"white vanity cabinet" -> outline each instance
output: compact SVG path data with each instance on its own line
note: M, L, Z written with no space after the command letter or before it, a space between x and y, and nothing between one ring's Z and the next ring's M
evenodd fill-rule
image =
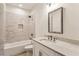
M49 48L38 42L34 41L33 42L33 56L61 56L61 54L57 52L56 51Z

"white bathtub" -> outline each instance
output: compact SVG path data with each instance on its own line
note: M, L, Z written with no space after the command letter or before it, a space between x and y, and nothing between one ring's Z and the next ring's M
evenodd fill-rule
M24 47L29 44L31 44L31 40L25 40L27 41L22 41L11 43L5 44L4 47L4 55L7 56L13 56L18 54L24 51L25 51Z

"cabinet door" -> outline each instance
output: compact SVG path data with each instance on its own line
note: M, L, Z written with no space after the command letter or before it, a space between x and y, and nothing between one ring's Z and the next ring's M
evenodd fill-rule
M34 45L33 48L33 56L39 56L39 48L38 47Z
M39 52L39 56L48 56L48 54L44 51L40 49Z
M33 56L48 56L48 53L47 52L42 50L43 49L39 49L41 48L35 45L33 49Z

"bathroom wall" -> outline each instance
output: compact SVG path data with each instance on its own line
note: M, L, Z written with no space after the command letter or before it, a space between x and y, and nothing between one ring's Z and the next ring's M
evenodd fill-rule
M4 36L4 32L3 34L4 30L3 32L4 28L3 29L4 25L4 5L0 3L0 55L4 55L4 45L3 47L4 43L4 37L3 39Z
M49 12L56 9L60 7L63 7L64 9L64 13L63 26L63 34L57 34L51 33L51 34L52 35L57 35L62 36L68 38L70 38L74 40L79 40L79 4L77 3L51 3L53 4L49 7L48 5L44 6L43 5L39 7L35 10L33 12L35 16L36 28L36 35L38 36L42 36L43 34L47 34L45 33L50 34L50 33L47 33L49 31L47 30L48 28L48 17L47 19L48 15L47 16L48 12Z
M9 43L20 41L27 40L29 39L29 34L30 36L29 32L31 31L30 28L29 18L28 20L29 11L24 9L22 9L12 6L7 5L6 8L6 39L7 37L6 42ZM32 25L33 25L33 24L32 23Z
M42 36L46 34L48 31L47 27L48 29L48 19L47 15L49 14L47 14L46 5L43 3L41 3L33 9L31 13L32 14L35 21L35 33L36 37Z
M73 39L74 40L79 40L79 25L78 27L79 23L79 4L77 3L66 3L60 4L62 3L56 4L55 3L50 6L52 7L48 7L48 12L49 12L56 9L60 7L63 7L64 9L64 10L63 14L64 12L63 17L64 15L63 19L64 17L63 22L63 34L60 35L62 36Z

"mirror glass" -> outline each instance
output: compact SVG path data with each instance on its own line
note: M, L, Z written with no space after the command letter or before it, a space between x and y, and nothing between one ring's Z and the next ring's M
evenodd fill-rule
M48 32L53 33L57 33L62 34L63 32L63 8L61 7L57 9L48 13Z

